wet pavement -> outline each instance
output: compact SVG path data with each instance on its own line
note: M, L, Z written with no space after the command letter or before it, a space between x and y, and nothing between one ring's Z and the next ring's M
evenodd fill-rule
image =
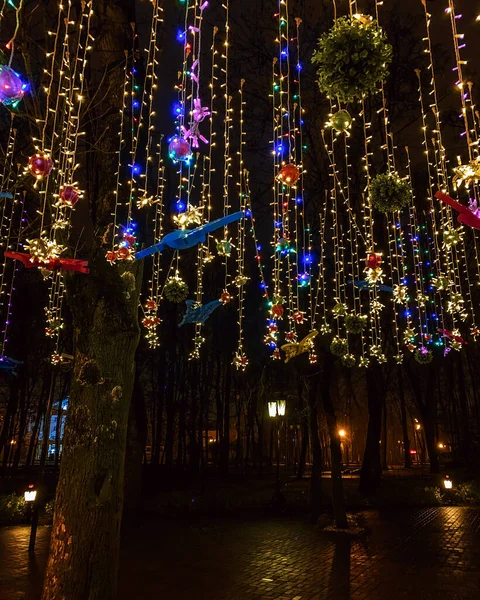
M128 527L123 534L118 600L331 600L413 600L478 600L480 596L480 508L436 507L407 512L365 512L359 514L360 520L370 531L358 541L336 535L332 538L304 521L296 519L203 520L192 523L155 520ZM41 578L45 565L49 531L45 528L39 530L37 552L34 561L27 560L28 527L9 527L0 530L0 600L39 599Z

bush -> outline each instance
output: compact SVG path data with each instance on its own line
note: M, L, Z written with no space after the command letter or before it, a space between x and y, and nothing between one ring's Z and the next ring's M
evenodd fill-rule
M387 42L383 31L376 21L363 18L358 19L347 16L336 20L331 30L320 37L318 47L311 60L317 67L317 81L321 91L325 93L329 98L338 99L342 102L351 102L375 90L379 81L383 81L388 74L388 69L392 56L392 48Z
M372 205L378 210L385 213L401 210L410 204L412 190L408 182L402 180L395 175L384 174L382 175L377 175L371 182L370 190Z
M27 507L26 503L23 497L13 493L9 495L0 495L0 524L13 524L20 523L25 519Z

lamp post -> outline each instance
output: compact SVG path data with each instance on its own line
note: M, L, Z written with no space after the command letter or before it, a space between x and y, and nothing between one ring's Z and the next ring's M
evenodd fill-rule
M285 499L281 491L280 476L280 418L285 417L286 407L286 400L279 400L277 401L272 401L268 402L268 406L269 416L276 421L277 444L276 457L277 461L276 474L276 491L272 502L274 507L279 508L283 508L285 504Z

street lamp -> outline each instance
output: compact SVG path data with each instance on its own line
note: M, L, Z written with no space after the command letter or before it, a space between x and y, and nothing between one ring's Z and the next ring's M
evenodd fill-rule
M449 477L448 475L447 475L443 482L444 488L447 490L451 490L453 487L453 482Z
M33 503L36 500L37 492L34 488L34 484L29 484L28 488L24 493L24 498L25 502L29 503Z
M281 491L280 476L280 418L285 416L286 408L286 400L277 400L268 402L268 409L270 417L276 420L277 438L277 454L276 483L276 491L273 500L273 505L278 508L282 508L285 504L285 499Z

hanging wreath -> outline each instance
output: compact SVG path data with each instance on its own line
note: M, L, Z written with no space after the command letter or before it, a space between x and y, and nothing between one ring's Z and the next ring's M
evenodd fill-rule
M416 350L414 356L415 359L417 363L422 364L430 364L433 360L433 355L432 351L428 350L424 347L421 348Z
M343 365L347 367L348 368L353 368L356 364L356 360L354 355L352 354L348 354L344 356L343 356L341 360Z
M352 314L354 315L347 315L345 318L345 322L346 332L353 334L360 334L365 328L367 324L367 315L358 315Z
M317 67L317 81L321 91L325 93L330 98L337 98L343 102L351 102L376 89L377 83L384 80L389 73L388 69L392 56L392 47L387 43L385 34L376 21L365 17L361 18L345 16L336 20L331 30L320 37L318 47L313 56L312 61Z
M170 301L176 303L180 303L187 299L188 293L188 287L186 283L179 277L175 276L168 279L164 287L164 295L166 299Z
M385 174L377 175L372 181L370 187L370 193L372 204L375 208L384 213L402 210L408 205L411 199L412 192L410 184L395 175Z
M331 352L336 356L340 357L344 357L348 352L348 344L347 340L337 337L332 340L330 347Z

